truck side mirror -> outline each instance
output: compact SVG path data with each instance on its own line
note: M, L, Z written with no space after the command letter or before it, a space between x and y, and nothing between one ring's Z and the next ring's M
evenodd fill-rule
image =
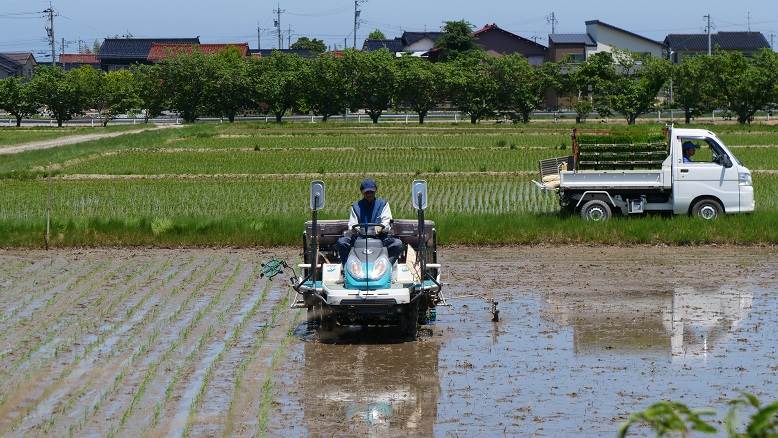
M325 185L323 181L316 180L311 183L310 198L310 207L312 211L317 211L323 209L325 204Z
M415 180L412 184L412 202L413 208L417 210L422 209L422 210L427 208L427 182L423 180Z

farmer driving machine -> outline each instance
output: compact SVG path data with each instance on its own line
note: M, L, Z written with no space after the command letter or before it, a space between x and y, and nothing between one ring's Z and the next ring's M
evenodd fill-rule
M348 220L317 220L318 211L325 207L325 183L315 180L311 186L311 220L305 223L303 238L304 263L299 264L300 274L292 280L297 297L292 307L308 309L308 321L318 326L320 333L330 333L339 326L359 325L366 326L399 326L403 336L416 339L418 325L423 325L434 319L436 306L444 300L441 291L440 275L441 267L437 259L436 232L433 221L424 220L424 212L427 206L427 185L425 181L414 181L411 189L413 207L417 212L417 220L394 220L391 224L392 233L403 242L403 250L397 261L392 263L380 237L385 226L378 223L359 223L348 229ZM353 245L346 260L341 260L336 247L337 239L350 232L354 235Z

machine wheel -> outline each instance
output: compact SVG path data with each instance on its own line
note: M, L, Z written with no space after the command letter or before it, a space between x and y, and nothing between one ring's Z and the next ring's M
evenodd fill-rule
M587 202L582 206L580 213L583 220L595 222L604 222L610 219L612 215L612 208L604 201L595 199Z
M415 340L417 336L419 315L419 306L417 301L406 306L402 313L400 315L400 327L402 334L410 339Z
M692 216L707 220L715 220L723 213L723 209L719 203L715 200L711 199L702 199L694 204L691 211Z

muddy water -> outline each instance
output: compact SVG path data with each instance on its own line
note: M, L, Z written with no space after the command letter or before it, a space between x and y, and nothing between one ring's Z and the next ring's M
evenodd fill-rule
M277 410L270 424L271 432L301 435L405 436L538 435L612 436L628 414L661 399L678 400L695 407L710 406L724 412L727 399L746 389L769 401L778 395L778 294L778 255L775 250L752 248L605 248L571 247L562 249L546 248L469 250L452 248L444 252L450 307L439 308L438 319L416 343L384 343L391 333L351 330L335 344L322 344L301 325L276 389ZM492 324L487 298L499 301L500 321Z
M180 436L475 436L611 436L628 414L661 399L679 400L691 406L726 409L726 400L746 389L766 401L776 399L778 384L778 249L742 247L660 248L537 247L533 248L447 248L440 250L450 307L438 307L437 322L425 328L417 342L402 342L391 329L344 328L337 338L324 344L302 319L305 313L287 308L288 289L280 277L272 281L259 276L259 263L276 255L294 261L297 249L249 250L152 250L0 251L0 436ZM488 300L497 300L501 321L492 323Z

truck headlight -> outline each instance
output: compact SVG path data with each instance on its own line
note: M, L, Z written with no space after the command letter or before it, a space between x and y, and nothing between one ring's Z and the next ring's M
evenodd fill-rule
M370 275L370 280L377 280L381 278L386 273L388 265L388 261L385 257L381 257L374 263Z
M752 186L752 177L750 173L739 173L739 185L744 186Z
M363 269L362 264L359 260L352 260L348 265L348 270L352 277L357 279L361 279L365 277L365 274Z

